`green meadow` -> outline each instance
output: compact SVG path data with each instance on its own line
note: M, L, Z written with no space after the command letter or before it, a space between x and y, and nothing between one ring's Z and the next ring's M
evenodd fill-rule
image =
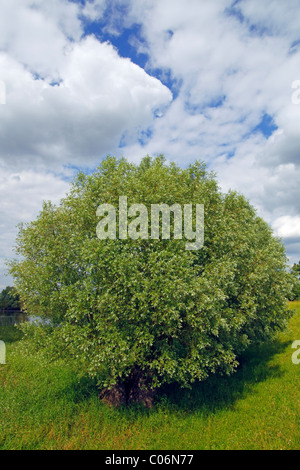
M266 343L257 348L250 348L240 359L240 365L236 373L229 377L213 377L202 383L194 384L191 390L169 385L161 390L154 405L150 410L139 405L115 409L99 401L97 389L93 380L79 375L74 365L66 363L62 360L50 363L39 353L26 358L20 347L20 333L14 326L0 327L0 337L6 344L6 365L0 365L0 450L81 450L88 449L111 450L249 450L279 450L300 449L300 365L292 363L292 343L300 338L300 301L289 303L294 312L287 329L272 342Z

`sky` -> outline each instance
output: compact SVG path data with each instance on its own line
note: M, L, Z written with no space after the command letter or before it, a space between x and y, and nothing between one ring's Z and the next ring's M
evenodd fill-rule
M6 272L5 260L16 256L13 250L19 223L34 220L46 199L58 203L70 188L70 182L79 170L92 171L108 154L137 163L146 155L164 154L168 161L174 161L183 168L198 159L206 162L209 169L214 171L222 191L235 190L243 194L283 241L290 263L299 262L300 255L300 0L188 0L5 0L0 0L0 288L13 284Z

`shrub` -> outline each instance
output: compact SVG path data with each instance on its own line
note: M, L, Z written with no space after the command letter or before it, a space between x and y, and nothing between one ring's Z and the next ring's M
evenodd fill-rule
M213 174L208 172L204 164L197 162L185 169L166 163L163 157L151 158L146 156L139 165L109 157L91 175L79 174L67 195L58 207L46 202L36 220L21 228L17 240L17 251L23 259L11 262L11 272L15 278L16 287L28 313L48 314L52 318L53 328L47 327L47 343L51 342L58 354L65 350L73 357L77 357L90 375L98 378L103 398L117 402L132 400L151 403L154 390L162 384L175 381L186 387L196 380L202 380L214 373L232 373L238 365L238 356L250 343L264 341L283 328L289 315L286 302L291 283L287 271L284 247L243 196L231 191L224 195L220 190ZM165 240L161 239L111 239L99 240L96 235L96 227L99 220L95 213L99 204L106 203L118 208L119 196L128 196L128 205L141 202L150 210L150 204L204 204L205 220L204 248L197 250L186 250L186 238Z

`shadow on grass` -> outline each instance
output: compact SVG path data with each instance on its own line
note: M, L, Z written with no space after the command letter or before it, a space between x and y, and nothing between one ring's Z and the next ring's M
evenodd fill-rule
M13 343L22 339L23 335L23 333L13 325L8 325L4 326L0 326L0 340L4 341L7 344Z
M69 386L61 391L61 395L65 397L69 397L69 400L76 404L81 403L93 397L97 397L99 395L99 391L96 384L96 380L87 376L85 376L74 382Z
M191 389L182 389L176 384L170 384L161 388L157 395L154 406L150 409L146 408L142 405L133 404L116 408L111 408L99 401L99 406L110 408L106 410L113 416L135 421L142 416L148 416L156 412L159 407L163 407L170 411L175 411L189 413L201 412L207 414L233 406L238 400L243 398L253 391L254 386L271 378L281 377L284 373L278 365L272 366L270 362L274 355L283 352L290 343L276 341L250 348L238 359L240 364L236 372L229 376L213 376L203 382L194 383ZM88 377L83 377L79 380L75 380L67 387L60 391L60 395L67 396L69 400L75 403L83 402L93 397L98 398L100 391L96 385L96 380Z
M235 373L230 376L221 376L215 375L203 382L193 384L192 389L182 389L176 384L171 384L166 386L162 389L158 398L158 402L164 402L174 409L190 412L200 411L209 413L214 412L220 409L227 408L234 405L236 401L245 397L248 393L252 392L255 385L268 379L281 377L284 373L278 365L270 365L271 359L277 354L283 352L290 343L286 342L272 341L256 347L249 348L242 356L238 358L239 365Z

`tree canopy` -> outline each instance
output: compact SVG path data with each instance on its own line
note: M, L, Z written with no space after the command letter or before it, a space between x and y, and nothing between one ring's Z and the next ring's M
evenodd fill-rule
M164 383L176 382L188 387L194 380L202 380L214 373L232 373L238 365L238 356L249 344L266 340L285 326L288 317L287 300L291 287L284 247L244 197L233 191L223 194L219 188L214 174L208 172L204 163L198 161L184 170L174 163L168 164L161 155L156 158L145 157L139 165L108 156L92 174L79 173L67 196L56 206L49 202L45 203L36 220L20 228L16 248L22 259L11 262L11 271L26 312L51 315L53 326L46 325L47 334L39 332L45 343L57 345L58 355L64 351L81 361L88 373L98 379L99 387L107 391L122 387L128 399L138 396L132 392L134 383L141 389L153 390ZM100 218L96 215L99 204L110 204L117 208L120 196L126 196L129 204L142 204L150 210L151 204L204 204L204 246L198 250L186 250L186 238L155 239L149 238L131 238L99 239L95 231Z
M296 300L300 299L300 260L298 263L294 263L294 264L291 269L291 272L294 278L294 282L292 291L290 296L290 300Z
M0 310L20 310L19 297L14 287L8 286L0 292Z

